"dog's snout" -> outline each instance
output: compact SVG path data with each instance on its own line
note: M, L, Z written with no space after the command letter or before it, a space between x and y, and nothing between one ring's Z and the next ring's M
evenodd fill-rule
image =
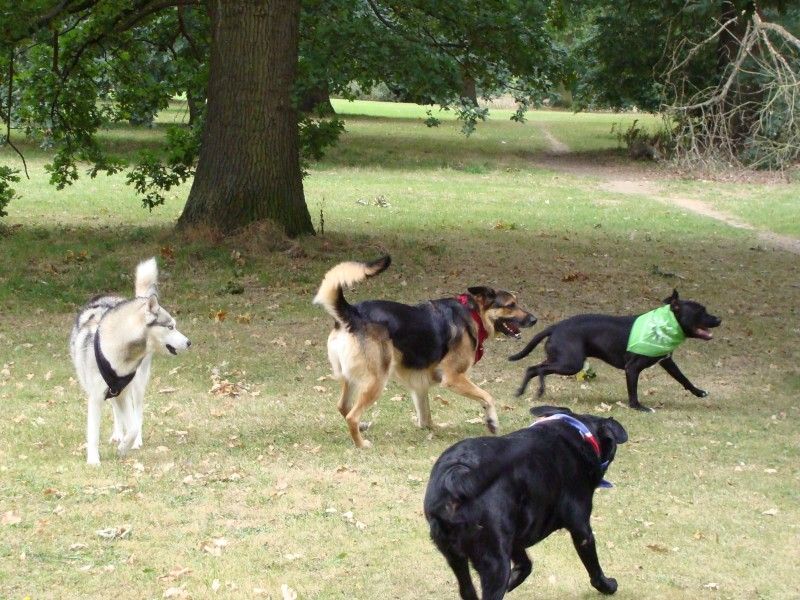
M187 348L191 347L192 343L190 339L189 341L187 338L186 346Z
M535 325L538 321L538 319L534 316L532 314L528 314L526 318L523 323L524 326L529 327Z

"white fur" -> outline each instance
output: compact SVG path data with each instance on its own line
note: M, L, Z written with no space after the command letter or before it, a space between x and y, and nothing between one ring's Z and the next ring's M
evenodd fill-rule
M110 399L114 417L113 430L110 441L117 444L118 453L123 456L132 448L140 448L142 444L143 402L145 390L149 380L152 355L156 350L177 354L189 348L191 342L175 328L175 320L159 304L155 294L157 282L157 268L155 257L138 264L135 285L137 297L131 300L116 296L103 296L94 299L78 313L70 338L70 352L78 378L87 395L87 464L99 465L99 443L101 415L107 385L100 374L94 352L94 339L99 333L101 351L118 375L123 376L136 370L136 375L118 397Z

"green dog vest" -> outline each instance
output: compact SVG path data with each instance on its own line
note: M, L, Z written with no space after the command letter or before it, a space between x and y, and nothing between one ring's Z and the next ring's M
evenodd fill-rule
M668 304L639 316L635 321L628 340L627 351L637 354L652 357L656 357L668 355L683 342L686 336L669 305Z

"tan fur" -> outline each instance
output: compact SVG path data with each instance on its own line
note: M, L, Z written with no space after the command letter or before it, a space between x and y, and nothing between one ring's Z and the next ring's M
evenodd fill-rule
M374 274L375 269L370 269L367 264L358 262L351 261L338 264L329 270L324 277L317 293L313 301L314 304L322 305L329 314L339 321L340 319L334 308L339 288L351 286L361 281Z
M338 323L328 336L328 355L334 377L342 382L342 389L337 408L346 421L354 444L361 449L372 444L362 436L361 416L377 399L383 391L389 377L393 377L410 390L417 416L418 427L429 428L433 427L428 396L429 388L438 383L459 394L480 402L484 410L486 425L492 433L497 432L498 420L492 396L469 380L467 373L474 363L476 350L473 341L479 338L478 327L471 318L465 327L456 323L452 323L451 344L447 353L439 363L420 370L405 368L402 353L394 347L385 328L377 324L368 324L353 334L337 310L341 288L358 282L380 272L388 266L388 256L386 261L368 264L357 262L341 262L326 273L313 302L322 306ZM473 293L473 297L489 339L495 334L495 319L532 319L531 315L517 306L515 296L508 292L492 290L488 288L469 288L487 294L489 298Z

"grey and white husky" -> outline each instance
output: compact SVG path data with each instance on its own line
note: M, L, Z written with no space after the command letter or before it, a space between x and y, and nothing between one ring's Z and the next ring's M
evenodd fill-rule
M149 379L152 355L157 349L175 355L189 348L191 341L176 329L176 321L159 303L156 286L158 271L155 257L138 264L135 280L135 298L129 299L112 295L100 295L89 301L78 313L70 337L70 353L80 382L88 397L87 438L87 464L99 465L100 416L104 401L110 399L113 407L114 423L110 442L116 443L119 455L125 455L131 448L140 449L142 442L143 396Z

